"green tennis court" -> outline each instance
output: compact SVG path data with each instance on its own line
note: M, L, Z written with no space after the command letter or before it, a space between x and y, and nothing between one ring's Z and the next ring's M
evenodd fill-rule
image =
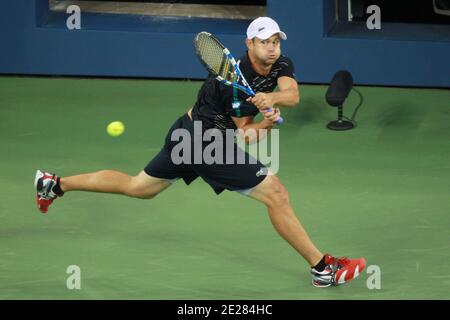
M336 118L336 110L327 106L324 100L326 86L306 85L301 87L302 100L297 108L282 111L285 122L281 128L280 167L278 175L289 191L293 207L318 248L338 256L365 257L369 265L379 266L381 273L381 289L369 290L366 283L370 276L366 272L346 286L323 289L313 288L308 265L273 229L263 205L233 192L225 192L219 196L200 178L188 187L181 180L152 200L138 200L115 195L73 192L56 201L46 216L36 209L33 182L36 169L52 170L63 176L105 169L115 169L131 174L137 174L159 150L169 126L193 104L201 82L140 80L0 77L0 166L0 299L450 299L450 90L358 87L365 99L357 115L358 128L350 131L336 133L325 128L326 123ZM75 264L81 268L81 290L70 290L66 287L67 267ZM124 121L127 130L121 137L112 138L105 133L106 124L115 120ZM358 102L357 95L351 94L344 110L348 117Z

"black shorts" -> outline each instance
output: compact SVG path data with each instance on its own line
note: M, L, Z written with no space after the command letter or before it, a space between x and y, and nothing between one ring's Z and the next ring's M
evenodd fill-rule
M256 159L243 150L233 142L233 160L231 165L228 160L221 163L206 164L203 160L201 164L196 164L193 160L193 155L188 163L175 164L172 160L171 153L175 145L179 143L178 141L171 141L172 132L176 129L181 128L187 129L193 137L194 135L194 123L186 114L175 121L166 136L164 145L160 152L148 163L144 170L149 175L158 178L170 180L183 179L188 185L199 176L210 185L218 195L224 190L237 191L246 195L256 186L263 181L267 173L267 168ZM203 150L211 142L203 142ZM241 157L245 157L244 163L237 161L244 159Z

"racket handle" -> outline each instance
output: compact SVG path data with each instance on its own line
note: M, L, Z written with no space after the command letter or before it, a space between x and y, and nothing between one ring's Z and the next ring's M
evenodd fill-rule
M277 121L277 124L281 125L283 122L283 118L280 116ZM273 110L274 109L270 108L266 110L269 112L272 112Z

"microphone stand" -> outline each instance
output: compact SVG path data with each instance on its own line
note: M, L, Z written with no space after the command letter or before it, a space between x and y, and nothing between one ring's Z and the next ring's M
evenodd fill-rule
M338 119L334 121L332 121L327 124L327 128L333 130L341 131L345 130L349 130L353 128L354 128L354 124L352 122L345 120L343 120L343 106L339 104L338 109Z

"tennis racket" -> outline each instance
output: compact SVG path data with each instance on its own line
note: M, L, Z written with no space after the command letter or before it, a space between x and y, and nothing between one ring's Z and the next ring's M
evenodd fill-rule
M238 65L229 50L215 37L211 33L205 32L199 32L194 39L194 44L197 55L202 63L210 73L214 74L219 82L234 87L250 96L255 96L255 93L244 77ZM277 122L279 124L283 123L283 119L280 117ZM267 111L272 112L271 107Z

